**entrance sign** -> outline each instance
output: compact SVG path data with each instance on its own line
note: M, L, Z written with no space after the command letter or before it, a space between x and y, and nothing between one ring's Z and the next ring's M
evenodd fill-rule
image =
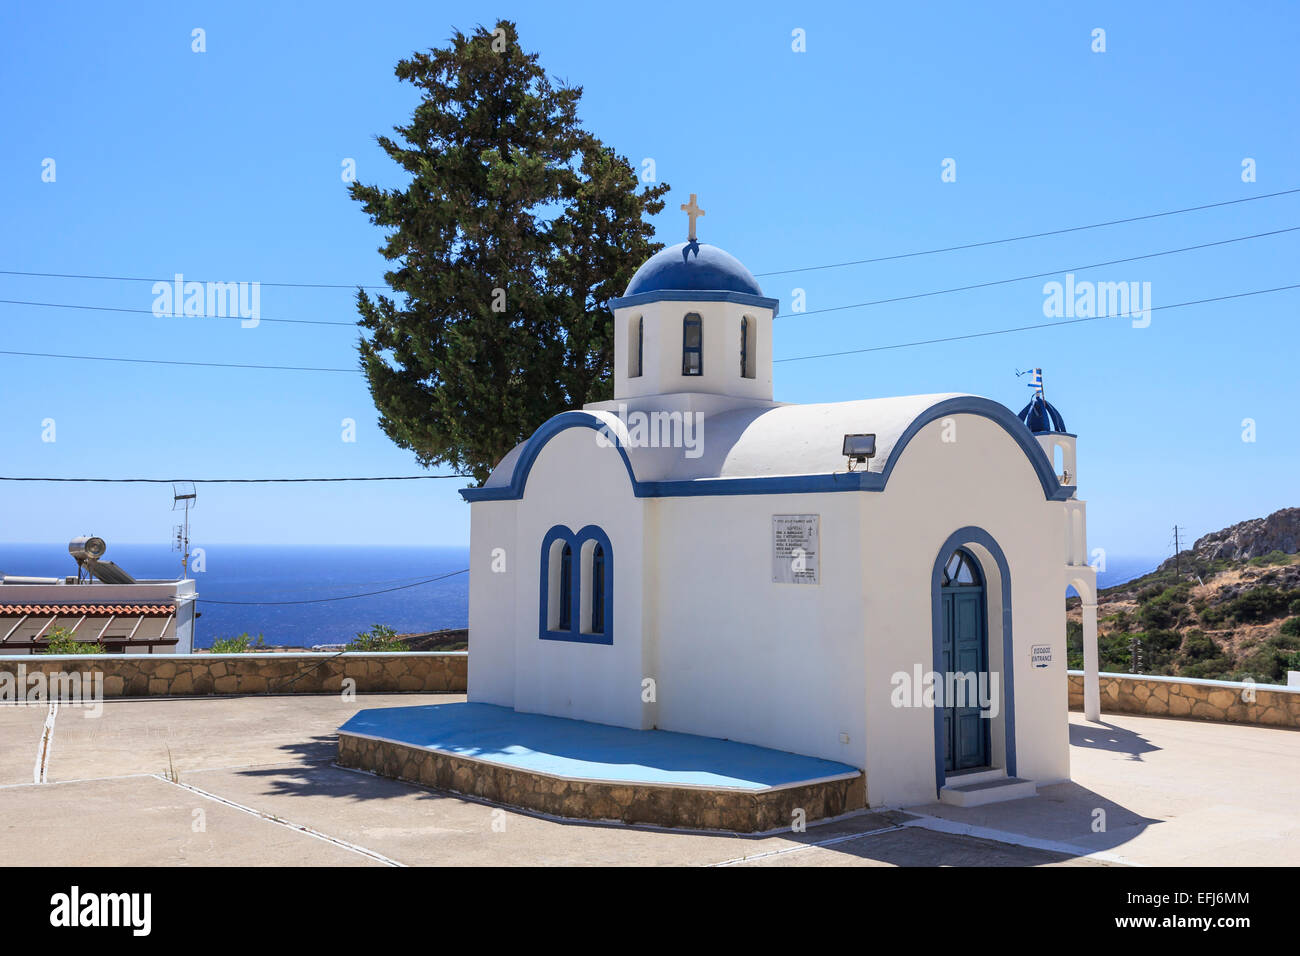
M819 515L815 514L799 515L772 515L773 549L772 554L772 583L797 584L819 584Z
M1031 665L1036 668L1045 668L1051 664L1052 660L1052 649L1050 645L1032 645L1030 649L1031 661Z

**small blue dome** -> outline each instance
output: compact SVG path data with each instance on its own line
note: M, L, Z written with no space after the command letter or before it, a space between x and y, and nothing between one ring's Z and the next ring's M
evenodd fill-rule
M625 292L624 297L647 293L670 291L732 292L762 297L762 291L755 278L739 260L720 248L697 242L683 242L665 248L646 261L633 276Z
M1049 403L1040 392L1036 392L1028 405L1019 413L1019 417L1027 426L1031 432L1038 434L1055 432L1066 433L1067 431L1063 418L1054 406Z

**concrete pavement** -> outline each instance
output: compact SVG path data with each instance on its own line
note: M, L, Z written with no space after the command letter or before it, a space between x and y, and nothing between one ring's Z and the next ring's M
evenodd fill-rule
M10 863L20 865L737 865L1100 865L1130 863L1300 863L1294 807L1300 794L1300 732L1125 716L1096 727L1071 714L1074 782L1045 788L1037 798L965 810L942 805L862 813L796 833L757 837L675 832L560 821L496 807L333 766L336 728L360 709L463 701L463 695L390 694L343 700L336 695L110 701L99 718L87 719L78 708L59 708L46 748L45 783L32 783L49 708L0 705L0 814ZM1104 830L1095 830L1098 809L1104 811Z

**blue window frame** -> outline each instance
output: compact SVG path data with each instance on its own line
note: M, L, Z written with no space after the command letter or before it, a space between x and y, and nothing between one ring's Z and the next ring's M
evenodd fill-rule
M750 373L749 353L752 346L750 340L751 334L750 330L751 322L748 317L742 317L741 324L740 359L740 371L741 377L752 377Z
M586 526L576 533L561 524L551 528L542 540L540 559L539 634L540 639L609 645L613 643L614 604L613 599L614 566L611 542L603 529L595 525Z
M685 316L683 326L683 349L682 372L683 376L702 376L702 323L701 316L696 313L690 313Z
M643 317L638 317L637 328L636 377L642 376L643 372L644 346L644 321Z
M572 545L565 543L560 556L560 579L558 599L559 603L559 630L567 631L572 629Z
M605 619L605 558L603 546L597 542L592 552L591 605L590 632L594 634L603 634L605 629L604 625Z

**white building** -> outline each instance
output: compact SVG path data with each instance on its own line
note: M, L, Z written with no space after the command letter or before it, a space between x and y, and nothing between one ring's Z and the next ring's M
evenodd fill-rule
M469 699L535 713L730 739L838 761L864 769L869 805L975 801L964 788L981 783L979 800L1010 798L1069 777L1064 589L1072 583L1084 597L1090 716L1096 718L1095 576L1087 564L1083 503L1075 498L1075 440L1039 392L1020 417L995 401L964 394L919 395L810 406L773 402L772 326L778 305L735 257L692 239L652 256L611 306L616 327L614 400L556 415L503 459L483 487L461 491L472 506ZM986 693L928 705L929 675L956 672ZM849 465L844 436L874 435L875 456Z
M102 645L106 653L184 654L193 652L196 589L194 580L136 580L111 562L98 561L106 546L101 538L74 539L69 549L78 560L78 575L59 578L0 575L0 656L44 653L56 628L68 631L78 642ZM91 554L81 549L90 541Z

